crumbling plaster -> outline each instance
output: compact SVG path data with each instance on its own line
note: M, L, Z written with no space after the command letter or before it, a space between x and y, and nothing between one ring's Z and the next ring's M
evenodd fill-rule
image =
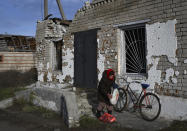
M119 44L118 47L118 74L127 79L137 80L142 82L143 83L151 84L149 89L153 89L155 88L155 84L160 85L167 82L169 83L170 81L174 83L178 83L176 78L179 74L179 72L173 68L169 68L164 71L166 75L165 76L165 80L162 80L161 77L163 70L158 70L158 65L162 56L167 56L168 61L175 67L177 64L178 60L176 56L177 44L177 39L176 35L175 26L177 22L175 18L174 20L169 20L164 23L157 22L157 23L150 24L146 24L147 44L147 57L146 55L147 63L147 78L143 76L139 76L133 77L132 76L125 73L125 63L126 65L125 56L125 47L123 31L119 29L118 30L118 37L120 38L117 38ZM174 77L174 75L176 71L176 75ZM128 82L131 84L131 82L127 81ZM136 87L134 86L132 85L132 87ZM133 89L136 90L136 89L137 88ZM138 89L141 90L141 88Z
M168 20L167 22L163 23L159 23L159 22L152 24L149 25L149 24L146 25L147 41L147 64L152 66L148 72L148 78L146 81L147 84L148 82L151 86L153 89L156 83L160 85L162 83L161 78L161 71L157 69L157 66L161 56L167 56L168 60L176 66L177 64L176 52L177 48L177 39L176 35L175 26L177 22L175 18L174 20ZM174 76L174 69L170 68L165 71L166 73L166 77L164 82L169 82L169 78Z
M98 71L98 79L100 80L102 77L102 72L104 72L105 67L104 63L105 61L105 57L102 53L101 55L101 52L99 48L98 53L97 65ZM101 46L99 38L97 40L98 47L100 48Z
M127 79L126 81L131 84L130 85L131 89L136 90L134 91L140 92L141 88L139 84L131 82L134 80L137 80L143 83L151 84L150 85L150 90L155 91L154 89L158 87L164 88L168 91L173 91L176 93L181 92L182 84L178 83L178 78L181 78L182 73L180 73L181 69L177 66L179 66L178 57L176 53L178 48L177 45L178 45L176 33L176 29L177 20L175 19L173 20L169 20L164 23L157 22L157 23L150 24L146 24L147 44L147 66L148 68L147 73L148 75L146 79L139 79L127 75L123 76ZM177 97L158 95L160 98L162 106L162 110L160 116L168 119L177 120L185 120L187 119L187 115L186 110L187 103L186 99ZM119 74L123 75L124 73L125 56L123 56L124 45L119 41L118 57L118 62ZM118 39L124 41L123 35ZM166 57L167 60L163 61L163 56ZM184 70L183 74L187 74L187 70ZM187 58L183 63L186 64L187 62ZM120 30L119 29L118 34L120 34ZM169 90L173 88L176 90ZM180 109L178 108L175 107L180 107ZM165 87L163 86L168 85ZM162 90L159 91L162 92Z
M38 81L45 82L53 82L53 81L62 83L63 81L61 77L59 76L62 76L62 71L59 71L55 69L56 57L56 50L54 44L54 42L60 41L62 40L64 35L67 31L67 26L61 24L61 21L57 20L46 20L39 22L38 20L37 25L36 38L37 44L37 48L38 64L38 68L37 66L38 72Z
M67 63L67 65L65 66L63 66L62 70L63 74L62 76L58 76L58 79L64 79L68 76L72 77L70 78L72 79L68 82L72 84L73 84L74 72L74 49L67 48L65 47L62 51L64 54L63 59L63 63Z

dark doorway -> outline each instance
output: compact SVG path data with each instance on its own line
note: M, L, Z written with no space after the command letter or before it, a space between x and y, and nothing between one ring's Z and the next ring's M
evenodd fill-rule
M74 34L74 84L76 87L91 88L96 88L97 86L97 30L95 29L93 30L86 31L80 32L78 32Z
M62 69L62 46L63 42L61 39L60 41L54 42L54 45L55 49L54 50L55 54L54 58L55 56L54 60L55 59L54 63L53 63L55 67L55 70L57 70L61 71Z

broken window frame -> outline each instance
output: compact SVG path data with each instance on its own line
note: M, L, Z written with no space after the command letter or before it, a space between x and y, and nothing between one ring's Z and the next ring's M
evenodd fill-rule
M134 24L121 27L120 26L121 31L122 49L123 49L122 53L123 53L121 57L122 57L123 68L122 69L124 73L125 74L130 75L134 76L132 75L140 76L138 75L143 76L147 76L147 62L146 58L147 52L147 45L146 36L147 38L146 32L146 28L145 23L141 23L139 24ZM129 40L127 40L128 38L126 40L127 34L126 30L127 31L131 30L132 31L137 29L138 30L140 28L144 28L143 37L144 35L144 58L142 58L144 61L144 72L136 71L138 72L131 72L127 71L127 54L126 50L127 46L126 43L131 39L131 43L134 42L134 41L132 41L134 39L135 37L135 41L140 40L140 39L136 39L136 36L133 32L132 34L133 36L132 37L134 38L129 38ZM130 62L132 63L130 64L140 63L142 62L136 62L135 59L139 61L139 60L137 56L134 56L134 62ZM138 53L139 52L135 49L135 45L133 48L134 48L134 52ZM134 65L137 66L139 65ZM129 65L131 66L133 65Z

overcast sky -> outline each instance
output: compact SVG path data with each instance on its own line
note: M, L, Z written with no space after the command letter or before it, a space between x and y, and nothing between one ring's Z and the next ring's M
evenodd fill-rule
M24 35L31 36L35 36L36 26L37 19L38 20L42 20L43 14L43 6L44 0L0 0L0 34L5 34L5 33L9 34ZM67 19L73 19L74 15L78 9L82 7L83 3L82 1L87 1L85 0L61 0ZM56 0L48 0L49 7L49 14L53 14L53 17L60 17L60 15L57 4L56 5Z

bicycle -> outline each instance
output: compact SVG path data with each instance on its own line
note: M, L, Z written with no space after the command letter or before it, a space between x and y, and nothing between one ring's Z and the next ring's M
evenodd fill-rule
M160 100L157 95L151 92L146 92L146 89L150 86L147 84L142 84L140 82L136 81L133 82L137 83L141 84L141 85L142 89L140 94L138 98L135 93L131 88L129 85L130 85L130 83L128 84L126 89L120 88L118 88L119 93L119 97L117 103L114 107L114 111L115 110L119 112L123 111L126 108L127 104L127 92L130 97L129 97L133 103L133 107L135 112L138 108L143 119L149 121L153 121L159 117L161 111L161 107Z

